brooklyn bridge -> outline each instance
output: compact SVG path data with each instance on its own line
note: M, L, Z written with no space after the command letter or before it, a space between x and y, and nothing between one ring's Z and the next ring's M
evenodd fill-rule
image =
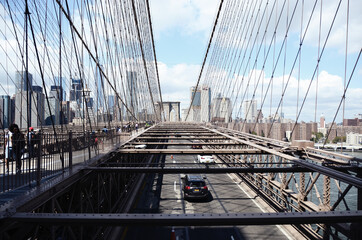
M362 239L362 119L361 115L362 97L360 53L362 38L358 31L362 24L360 13L362 6L357 0L338 0L326 2L321 0L277 0L273 1L227 0L215 1L215 13L196 75L185 70L186 77L194 80L192 85L161 73L165 67L157 58L159 36L154 34L156 14L167 15L167 3L144 0L45 0L0 0L0 89L0 221L0 239ZM170 1L182 11L182 7L200 6L199 15L208 3L188 1ZM172 89L187 86L187 102L181 102L185 97Z

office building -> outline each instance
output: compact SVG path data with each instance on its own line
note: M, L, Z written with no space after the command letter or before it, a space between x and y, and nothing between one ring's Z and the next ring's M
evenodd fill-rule
M320 118L320 128L325 128L325 118L323 114L322 114Z
M32 86L32 90L33 89L31 100L32 98L32 109L31 122L31 126L36 127L38 127L44 124L45 110L45 96L42 90L42 87L38 86Z
M26 71L16 71L15 76L15 81L16 93L23 91L27 91L31 90L32 87L33 77L31 73L26 74Z
M256 122L257 118L258 111L257 108L257 101L255 100L248 100L243 103L244 107L243 106L244 112L244 117L245 121L249 123L252 123Z
M0 95L0 125L1 129L3 129L8 128L12 121L11 114L11 100L10 96L6 95L2 95L1 97Z
M349 145L361 145L362 143L362 134L351 132L350 132L346 134L346 143Z
M52 124L56 125L60 124L60 120L61 104L60 98L62 97L62 90L60 86L57 86L53 85L52 87L51 85L51 90L48 97L49 107L47 106L45 109L45 124L48 125L52 125Z
M96 96L96 108L103 111L105 108L105 99L104 90L105 92L104 83L105 79L102 73L103 70L104 72L104 68L101 64L100 67L96 66L96 85L97 89Z
M82 101L82 91L83 87L82 86L82 80L80 79L72 79L71 82L71 87L69 97L70 97L70 101L76 101L79 105Z
M210 122L210 116L211 98L211 89L207 86L202 86L201 91L201 122Z
M137 104L138 94L137 75L137 73L132 71L127 71L126 76L126 89L127 89L126 93L126 97L127 101L126 104L129 110L130 111L134 114L136 114L138 111L138 102ZM127 111L126 116L127 114L127 120L133 120L132 114Z
M211 120L213 122L223 122L227 123L231 121L232 110L231 106L231 102L229 98L223 97L222 97L219 95L218 97L213 99L212 103Z
M67 85L66 81L67 79L63 77L54 77L54 79L55 85L54 85L58 91L58 95L59 95L58 99L62 102L67 100L67 96L66 91ZM53 88L51 91L56 89ZM52 88L52 86L50 87Z
M196 87L191 87L190 90L190 97L191 107L187 121L196 122L201 122L201 91L200 89L196 89Z

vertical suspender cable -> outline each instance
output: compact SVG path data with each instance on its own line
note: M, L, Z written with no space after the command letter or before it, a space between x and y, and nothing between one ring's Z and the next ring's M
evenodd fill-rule
M189 115L191 108L193 102L196 94L196 91L198 87L202 74L203 70L208 54L212 41L213 37L218 21L219 16L222 8L223 2L223 0L221 0L220 3L218 11L213 28L210 39L208 45L207 49L203 62L198 79L195 89L195 90L193 93L189 108L186 116L185 120L186 122Z
M321 32L322 18L323 0L321 0L320 9L319 29L318 46L318 57L320 54L320 50ZM317 107L318 101L318 92L319 74L319 65L317 68L316 89L315 104L314 122L316 122Z

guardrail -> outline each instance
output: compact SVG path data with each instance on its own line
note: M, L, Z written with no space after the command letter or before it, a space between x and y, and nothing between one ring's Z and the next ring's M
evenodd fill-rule
M79 132L57 133L56 137L53 133L37 133L35 138L32 142L28 142L25 134L24 139L24 148L21 153L21 158L10 157L6 159L5 156L6 148L4 143L5 135L4 133L0 135L0 194L11 191L26 186L32 187L40 184L42 180L61 173L75 164L87 162L90 159L108 151L114 146L130 136L131 132L119 133L114 129L110 129L107 133L101 132Z

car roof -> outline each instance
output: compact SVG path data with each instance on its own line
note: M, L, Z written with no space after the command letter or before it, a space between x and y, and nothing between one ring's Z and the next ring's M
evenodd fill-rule
M187 175L188 180L191 181L204 181L202 176L198 175Z

